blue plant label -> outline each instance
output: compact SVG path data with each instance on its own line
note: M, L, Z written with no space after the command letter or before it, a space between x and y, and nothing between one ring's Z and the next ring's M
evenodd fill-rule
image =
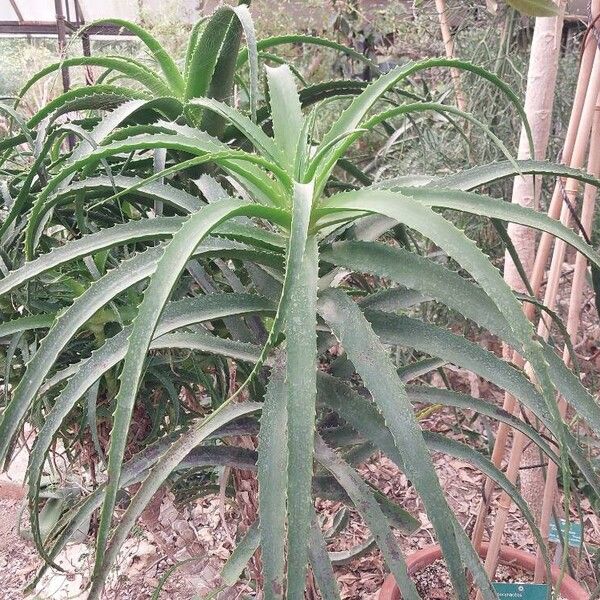
M545 584L517 583L493 583L493 587L497 593L500 600L547 600L549 593L549 586Z
M581 546L583 539L583 534L581 524L580 522L571 522L569 525L568 540L569 546L578 548ZM559 543L565 524L565 520L560 518L560 524L561 532L558 531L554 520L551 521L548 540L551 542Z

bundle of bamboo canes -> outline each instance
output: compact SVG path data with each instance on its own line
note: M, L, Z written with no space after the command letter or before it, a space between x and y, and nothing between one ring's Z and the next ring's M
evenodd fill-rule
M589 173L598 176L600 172L600 34L597 24L600 20L600 0L592 0L589 28L583 48L576 92L561 159L564 164L574 168L586 167ZM559 0L559 14L555 17L537 19L532 43L525 108L534 136L536 158L545 158L550 128L565 3ZM529 275L530 289L538 297L545 282L543 302L550 310L555 308L566 258L566 244L544 233L539 241L531 231L514 225L508 231L522 263ZM585 186L579 212L576 208L580 185L575 179L557 182L548 211L549 216L568 226L575 224L581 235L589 239L593 220L596 189L589 185ZM523 491L537 514L542 538L548 539L549 527L557 499L557 465L550 461L541 480L538 473L527 481L521 476ZM499 467L508 455L507 477L514 483L526 458L526 437L518 431L514 433L509 451L510 428L502 423L497 434L492 460ZM571 342L575 344L579 330L587 266L584 256L577 255L573 268L566 328ZM511 503L509 496L503 493L499 500L486 561L486 570L492 578L497 567L499 551ZM513 189L513 202L529 206L537 206L540 184L530 176L516 178ZM494 490L493 483L488 480L485 485L480 508L471 538L476 546L481 543ZM509 255L506 256L505 279L518 292L525 292L525 286ZM535 304L525 303L524 310L531 320L538 319L538 334L546 340L550 335L550 323L543 317L536 316ZM505 395L503 408L517 416L522 409L513 396ZM534 581L542 582L546 574L539 549ZM530 158L526 137L522 135L518 158ZM504 355L518 365L527 368L520 356L505 348ZM566 402L561 397L559 404L562 416L566 413ZM570 356L566 343L562 357L567 364ZM534 468L522 473L535 473Z

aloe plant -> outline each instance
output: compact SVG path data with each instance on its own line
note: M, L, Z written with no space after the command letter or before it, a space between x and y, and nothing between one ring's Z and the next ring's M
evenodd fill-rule
M493 75L465 62L441 59L410 63L382 75L369 86L340 85L353 98L325 132L314 102L337 87L329 83L303 95L289 66L265 67L268 103L249 102L245 111L223 102L227 95L209 92L225 82L211 79L221 59L234 68L232 57L213 53L210 63L188 69L206 83L180 81L168 62L163 83L179 91L177 110L134 123L122 119L134 98L92 121L51 127L40 118L32 169L16 174L7 189L18 191L2 227L6 253L0 296L7 320L0 324L0 337L9 339L7 366L14 365L0 422L0 458L6 462L25 421L38 426L27 475L32 537L48 566L76 530L99 510L95 565L89 597L98 599L119 549L152 496L166 481L192 469L224 464L256 469L259 483L259 520L239 543L223 573L224 585L233 585L258 546L261 550L265 598L302 598L309 561L324 598L340 597L323 536L317 524L311 497L334 498L355 507L363 517L406 598L419 598L393 531L412 532L419 522L363 480L355 466L379 448L405 473L420 495L441 545L457 597L468 598L467 568L486 599L496 597L472 546L446 502L429 453L441 451L473 463L513 496L540 544L541 538L526 504L504 475L476 450L422 429L412 404L430 403L471 409L518 428L563 468L564 490L569 491L571 460L596 492L600 492L597 475L558 413L554 396L557 389L592 427L600 426L600 408L551 348L537 339L516 298L488 258L448 217L454 210L477 215L526 225L559 236L599 266L600 257L573 232L544 216L474 191L496 180L524 173L567 175L598 186L600 182L582 172L541 162L514 160L492 132L452 106L419 100L402 89L410 76L430 68L451 67L471 71L495 85L522 114L515 95ZM508 160L440 178L413 175L374 182L348 162L353 144L370 132L409 114L432 110L473 121L506 152ZM48 534L40 531L40 484L49 450L75 414L88 416L83 422L97 438L96 409L110 410L110 440L103 480L65 512ZM533 412L558 441L552 445L533 428L485 401L432 387L408 385L409 379L447 362L466 368L511 393ZM409 308L428 300L439 301L503 340L529 361L529 375L464 338L414 316ZM397 225L431 241L462 268L460 274L426 256L377 240ZM131 437L138 404L160 387L172 390L149 436L131 457ZM181 423L175 419L183 385L195 394L200 384L213 396L205 415L189 410ZM338 343L362 384L320 370L319 361ZM395 287L366 294L343 274L351 271L386 277ZM437 359L397 366L390 360L388 346L406 347ZM168 368L155 369L184 350L210 364L206 370L189 360L171 381ZM234 363L243 377L235 391L224 384L214 392L215 364L224 371ZM217 442L230 436L259 433L257 453ZM58 284L67 297L61 304L49 292L42 303L31 303L30 295L45 287ZM56 140L74 131L82 140L68 154ZM263 47L247 34L250 49L235 52L237 65ZM115 520L116 501L121 493L132 494L124 515ZM338 414L339 423L328 426L331 414ZM31 137L31 121L21 134ZM228 33L218 36L220 50Z

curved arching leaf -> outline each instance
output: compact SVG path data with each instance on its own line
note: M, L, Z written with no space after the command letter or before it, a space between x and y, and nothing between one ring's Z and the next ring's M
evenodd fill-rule
M17 333L21 333L25 331L36 329L43 329L50 328L55 321L56 315L52 314L40 314L16 318L11 320L0 323L0 338L7 337Z
M328 407L336 412L359 433L380 449L402 469L403 461L381 416L375 405L340 380L321 372L318 379L318 399L319 405ZM539 433L527 423L489 402L460 393L428 386L406 385L408 398L414 403L440 404L474 411L499 421L507 423L527 436L548 456L553 460L557 459L555 452Z
M188 102L187 106L197 106L213 112L232 123L259 151L274 162L280 162L280 153L275 145L273 139L266 135L262 129L238 111L224 103L211 98L193 98Z
M390 279L406 287L420 292L443 303L509 343L519 349L519 345L502 314L484 291L458 274L433 261L407 250L373 242L350 241L334 243L330 248L324 249L321 255L324 260L361 272L366 272Z
M12 271L4 278L0 280L0 295L6 294L28 281L54 268L95 252L124 243L146 240L161 239L173 235L181 226L184 218L176 217L163 217L155 219L146 219L113 226L97 233L84 236L77 240L72 240L68 244L56 248L19 268Z
M345 294L339 290L329 289L320 295L318 311L330 326L365 383L385 419L386 423L403 458L406 472L423 501L444 553L453 584L460 598L468 599L467 586L453 525L455 518L447 504L413 411L406 394L405 387L397 375L383 346L355 303Z
M92 87L76 88L62 94L48 103L31 117L28 123L29 128L33 128L40 124L46 118L50 116L49 125L62 115L74 111L95 109L100 110L110 110L130 101L146 101L151 98L147 93L111 85L96 85Z
M144 111L155 113L158 117L174 119L181 114L183 110L183 106L181 102L175 98L171 97L145 98L140 98L133 99L124 103L100 120L90 133L91 138L97 145L103 142L117 129L139 112ZM88 144L82 143L73 152L68 162L71 163L81 159L96 148Z
M68 58L43 68L27 81L18 94L20 100L32 86L40 80L50 74L54 73L63 68L78 66L96 66L116 71L137 82L146 88L155 95L162 96L167 96L172 95L171 90L166 83L151 70L140 63L130 58L125 59L117 56L104 56L100 57L80 57ZM15 105L19 103L18 99Z
M334 138L328 143L333 145L324 156L317 155L313 161L313 167L317 173L316 177L321 182L320 187L324 186L333 168L339 159L343 157L354 142L367 132L371 131L379 124L397 116L418 112L425 112L434 111L443 115L454 114L470 122L480 129L500 150L516 169L517 164L512 157L510 152L505 145L486 125L469 113L460 110L455 107L439 103L419 101L405 104L384 111L369 118L354 132L347 131L343 134L341 139ZM315 164L318 158L319 163Z
M492 333L519 350L520 344L511 331L509 325L492 300L482 289L454 272L425 258L400 248L369 242L340 242L322 251L321 257L325 260L360 271L367 272L391 279L411 289L415 289L443 303ZM599 423L600 414L596 402L551 347L543 343L543 350L546 361L550 364L555 384L560 392L581 416L590 423ZM373 310L379 307L360 302L363 308Z
M95 580L90 595L98 594L111 566L110 551L105 555L105 550L121 475L121 469L132 411L143 371L146 355L161 315L180 274L199 243L220 223L235 216L261 214L261 206L230 200L209 205L189 218L166 246L161 258L158 262L134 321L120 377L120 386L115 402L115 409L108 462L108 479L106 496L101 514L96 547Z
M156 38L150 34L147 30L132 22L122 19L109 18L107 19L100 19L89 23L79 31L80 35L89 27L100 24L113 24L129 31L143 42L149 50L160 67L166 80L174 91L180 95L183 91L185 83L181 74L174 61L169 54Z
M416 62L411 62L406 65L398 67L381 76L367 87L365 91L356 98L334 123L323 139L321 143L326 144L341 135L357 129L374 104L388 91L404 79L415 73L425 69L440 67L454 68L471 72L488 81L497 87L517 110L523 122L528 138L530 148L533 148L533 142L525 111L517 96L508 85L491 73L470 63L455 59L447 59L435 58Z
M365 521L383 554L387 565L396 579L404 597L410 600L419 600L420 598L414 583L408 574L408 569L401 550L382 512L369 487L355 470L350 467L332 450L325 443L321 438L317 437L315 443L317 460L327 468L340 484L345 489Z
M430 187L468 191L500 180L526 174L535 175L547 175L570 178L599 187L600 181L584 171L563 165L554 164L546 161L524 160L516 160L517 169L512 163L499 161L494 163L478 166L444 177L435 179L426 185Z
M259 52L283 45L301 44L325 47L347 55L373 68L376 73L380 71L379 66L373 61L369 59L363 54L349 47L328 39L320 37L308 35L290 34L266 38L257 42L257 51ZM242 49L239 54L237 60L237 64L238 68L244 64L249 58L247 49Z
M309 543L309 557L312 570L323 600L341 600L340 593L336 581L330 554L327 550L326 542L322 533L315 515L312 524ZM375 542L372 539L371 545Z
M425 206L444 208L512 222L531 227L552 234L568 243L598 266L600 266L600 256L593 249L571 230L558 221L549 217L545 214L519 205L515 205L487 196L482 196L478 194L458 191L417 188L402 188L397 191L403 196L411 197ZM600 180L596 180L597 184L600 188Z

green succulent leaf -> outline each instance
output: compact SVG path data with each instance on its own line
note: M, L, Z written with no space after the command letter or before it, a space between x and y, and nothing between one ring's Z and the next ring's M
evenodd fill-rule
M336 336L343 345L385 419L386 423L403 458L407 475L422 498L444 552L452 579L460 597L468 598L467 586L454 533L454 517L445 500L417 421L407 396L404 385L397 375L384 348L358 308L343 292L331 289L322 294L319 303L319 312L332 328Z
M179 276L197 245L221 222L241 213L251 214L253 206L240 201L228 201L207 206L187 220L166 247L147 288L129 337L128 348L120 378L119 391L115 401L115 408L108 461L108 484L98 533L95 571L100 588L111 564L104 553L109 532L121 474L121 469L132 411L142 375L145 358L161 315Z
M383 553L386 563L396 579L405 598L413 600L419 600L420 597L413 582L408 575L407 566L397 542L388 526L385 518L369 487L354 470L347 465L343 460L320 439L316 440L316 455L318 459L332 474L346 490L367 524Z
M260 548L265 599L303 599L309 564L323 599L340 600L333 565L346 562L377 545L406 598L419 598L394 534L415 532L420 521L362 478L357 466L381 450L404 472L420 496L442 548L457 599L468 598L467 569L486 600L497 597L478 556L445 499L430 454L438 451L471 463L509 495L532 527L533 538L545 549L528 508L514 485L479 450L424 429L420 417L430 408L472 411L520 431L561 468L562 492L569 510L572 463L583 474L587 488L600 495L600 479L586 451L559 413L555 396L558 392L591 429L600 429L600 407L552 346L539 340L522 310L522 302L534 302L540 311L550 312L534 298L513 293L490 258L455 225L449 213L490 217L511 254L516 254L503 223L515 222L563 239L600 269L600 256L571 230L544 216L473 191L496 181L524 175L553 175L598 186L600 181L583 172L543 162L514 160L503 141L477 118L416 91L415 81L426 69L460 69L490 85L519 115L532 142L523 107L512 89L494 74L462 60L438 59L410 62L386 72L354 50L322 37L287 35L258 41L246 2L223 7L193 27L181 66L148 31L123 20L104 20L136 36L150 61L121 56L69 58L45 68L28 80L13 108L0 106L11 126L10 136L2 142L0 294L5 398L0 418L0 457L5 464L26 420L36 429L27 475L32 538L43 561L30 590L72 537L100 511L90 599L97 600L120 548L155 492L163 485L189 480L190 471L219 465L258 472L259 516L234 550L210 599L236 582L254 553ZM445 176L407 174L382 179L348 151L363 135L382 134L398 140L394 121L405 116L419 128L430 125L413 114L436 111L461 135L458 119L477 125L508 160ZM99 481L66 508L57 497L42 507L42 476L55 443L75 457L82 443L95 448ZM485 400L423 384L405 384L449 363L466 369L515 396L537 419L528 423ZM310 82L276 50L292 43L331 50L367 65L374 80ZM343 527L343 517L324 535L318 525L313 499L328 499L356 509L370 528L371 538L342 554L328 553L326 541ZM27 120L17 109L34 85L64 67L100 67L98 82L59 94ZM431 301L444 305L512 348L530 364L526 372L426 316ZM554 14L551 1L510 0L514 6L529 14ZM230 443L233 436L259 436L258 451ZM133 420L145 412L140 436L130 446ZM437 247L436 256L420 254L421 236ZM122 516L114 510L120 493L131 500ZM187 399L202 387L202 413ZM111 435L108 449L99 433L107 422ZM214 487L208 482L196 491L208 494ZM264 98L258 90L263 72L266 84ZM376 239L393 237L399 247ZM157 597L171 570L154 590Z
M507 0L507 3L515 9L526 15L538 17L549 17L556 16L559 12L559 6L552 0Z
M323 600L341 600L340 594L333 569L333 564L328 551L323 534L315 517L312 524L309 543L309 558L313 573Z
M286 65L275 68L267 68L267 76L269 91L269 97L274 136L274 141L280 150L282 156L282 160L290 171L296 172L299 156L303 151L306 140L302 139L304 128L304 121L301 106L292 72Z
M264 594L266 600L284 597L285 583L285 555L287 500L288 445L287 416L287 391L285 381L286 372L285 355L282 351L276 355L267 390L261 418L261 426L259 440L259 457L258 464L260 533L262 545L263 576L265 580Z
M130 58L104 56L100 57L83 57L67 58L60 62L52 64L36 73L34 76L27 81L19 93L19 98L23 97L33 85L48 75L54 73L63 68L78 66L96 66L119 72L131 80L140 84L153 94L160 96L167 96L171 95L171 90L167 84L149 68Z

